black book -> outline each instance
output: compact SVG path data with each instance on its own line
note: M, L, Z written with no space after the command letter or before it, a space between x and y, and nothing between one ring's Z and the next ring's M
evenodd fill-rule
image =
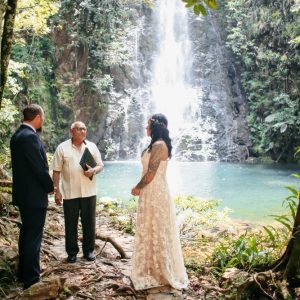
M96 167L97 164L91 153L87 147L86 147L80 161L80 164L84 171L88 170L88 167L85 165L88 165L93 168ZM93 176L92 177L91 175L90 180L92 180Z

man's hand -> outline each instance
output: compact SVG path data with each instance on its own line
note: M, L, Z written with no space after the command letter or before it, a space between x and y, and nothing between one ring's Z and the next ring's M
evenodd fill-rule
M136 187L134 187L133 189L132 187L131 194L135 196L139 196L140 194L140 189L139 189Z
M52 195L56 193L57 189L58 188L54 186L54 190L52 192L48 193L48 195Z
M59 206L63 205L62 204L62 193L61 195L60 191L57 190L55 194L55 203Z
M94 168L93 168L87 164L86 165L88 169L85 171L84 170L84 174L85 176L90 178L91 177L94 175L95 175L95 173Z

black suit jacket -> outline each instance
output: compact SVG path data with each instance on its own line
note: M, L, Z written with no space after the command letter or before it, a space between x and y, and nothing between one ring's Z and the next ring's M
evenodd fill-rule
M33 129L26 125L21 125L14 134L11 139L10 143L13 177L13 195L12 193L13 204L25 208L46 208L48 204L48 193L53 191L53 182L49 174L49 169L46 154L42 144L38 135Z

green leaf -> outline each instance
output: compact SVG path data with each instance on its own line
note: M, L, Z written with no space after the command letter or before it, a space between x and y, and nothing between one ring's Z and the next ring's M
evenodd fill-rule
M294 195L289 195L291 196L286 197L286 200L295 202L295 198L296 199L298 198ZM284 201L285 201L285 200L284 199Z
M206 16L207 13L205 8L202 4L198 4L194 6L194 13L198 15L201 13L202 15Z
M284 225L291 233L292 229L291 225L281 219L276 219L276 221L277 221L283 225Z
M263 226L263 227L268 234L270 238L270 239L273 243L275 241L275 237L271 230L269 229L265 226Z
M265 122L270 123L274 121L278 116L278 113L274 113L274 114L269 115L265 118Z
M198 2L198 0L181 0L188 5L189 5L189 7L197 4Z
M300 147L298 147L294 155L295 158L300 152Z
M189 2L190 3L188 3L184 6L187 8L194 6L194 4Z
M218 9L218 4L216 0L204 0L204 2L209 8L214 9Z
M295 207L290 203L288 203L291 213L292 216L295 221L296 216Z
M299 234L300 230L300 226L298 225L295 229L294 236L297 236Z
M290 186L286 186L286 190L287 189L291 192L293 192L291 193L297 197L298 195L298 189L297 191L294 187Z
M229 260L230 261L226 264L226 268L228 268L236 266L239 262L237 258L235 257L233 257L233 258Z
M280 131L282 133L284 133L285 132L287 128L287 124L285 123L281 126Z
M284 220L288 222L291 222L289 216L285 215L282 215L277 218L278 220L281 219L279 220Z
M290 175L300 180L300 174L294 174Z

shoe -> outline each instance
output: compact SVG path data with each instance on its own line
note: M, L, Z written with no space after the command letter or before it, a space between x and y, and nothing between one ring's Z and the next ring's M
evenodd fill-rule
M23 284L23 290L25 290L29 288L33 285L39 282L41 280L38 279L37 279L24 283Z
M67 262L70 263L75 263L77 258L76 259L76 255L69 255L67 258Z
M84 258L88 261L94 261L95 259L95 254L94 256L93 252L88 252L90 253L84 254Z

